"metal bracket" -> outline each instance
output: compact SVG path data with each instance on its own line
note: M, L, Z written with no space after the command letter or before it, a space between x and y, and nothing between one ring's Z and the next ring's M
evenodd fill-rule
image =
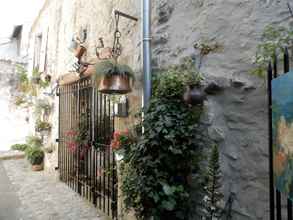
M116 15L118 15L126 18L137 22L138 20L139 19L135 17L122 12L118 10L115 10L114 13Z

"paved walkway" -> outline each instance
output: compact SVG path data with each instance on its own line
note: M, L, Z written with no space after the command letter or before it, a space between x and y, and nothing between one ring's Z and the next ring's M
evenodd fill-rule
M20 204L20 202L16 193L7 175L3 166L2 162L0 160L0 220L9 220L20 219L20 214L18 211Z
M59 182L55 177L47 175L43 172L32 172L29 165L26 160L21 159L19 160L10 160L0 161L0 220L101 220L94 206L84 200L77 194L70 189L63 183Z

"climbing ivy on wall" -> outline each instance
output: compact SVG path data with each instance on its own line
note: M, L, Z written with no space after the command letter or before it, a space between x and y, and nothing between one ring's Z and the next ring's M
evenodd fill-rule
M199 174L199 163L201 158L201 146L199 146L199 141L200 135L198 131L198 123L203 110L202 106L191 107L185 104L181 99L187 83L191 80L200 80L193 75L194 67L185 63L184 65L176 66L162 72L157 78L154 83L154 94L147 108L143 110L144 118L140 125L143 127L144 132L133 144L129 144L125 150L122 168L122 189L125 204L128 209L134 209L136 214L139 219L146 219L152 216L155 220L164 219L188 219L191 208L191 188L190 181L192 172Z

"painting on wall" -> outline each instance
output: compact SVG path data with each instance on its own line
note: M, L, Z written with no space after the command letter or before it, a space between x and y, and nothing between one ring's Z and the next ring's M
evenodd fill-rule
M272 118L273 136L274 168L275 187L281 192L286 193L293 200L293 72L289 72L277 78L272 80Z

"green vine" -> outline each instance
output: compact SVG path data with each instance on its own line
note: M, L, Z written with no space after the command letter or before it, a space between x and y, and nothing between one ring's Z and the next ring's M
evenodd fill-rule
M146 219L153 216L155 220L164 219L187 219L191 212L191 188L189 178L193 172L199 174L199 163L201 156L201 148L199 145L199 134L197 128L197 124L203 111L202 107L191 108L182 101L182 95L187 84L191 82L200 82L195 80L194 67L188 70L187 65L183 64L165 71L160 74L155 81L154 91L154 95L148 107L144 111L144 119L141 125L144 129L144 133L132 144L125 145L124 156L122 168L122 191L124 195L124 201L128 209L134 209L136 214L139 219Z
M275 26L269 25L265 27L265 28L262 35L262 39L261 43L257 46L257 50L256 55L253 59L253 63L257 66L252 71L251 69L251 74L261 77L265 77L268 64L273 58L276 55L281 54L283 54L278 52L284 52L284 48L292 46L293 40L293 30L282 26ZM282 59L282 56L277 58Z

